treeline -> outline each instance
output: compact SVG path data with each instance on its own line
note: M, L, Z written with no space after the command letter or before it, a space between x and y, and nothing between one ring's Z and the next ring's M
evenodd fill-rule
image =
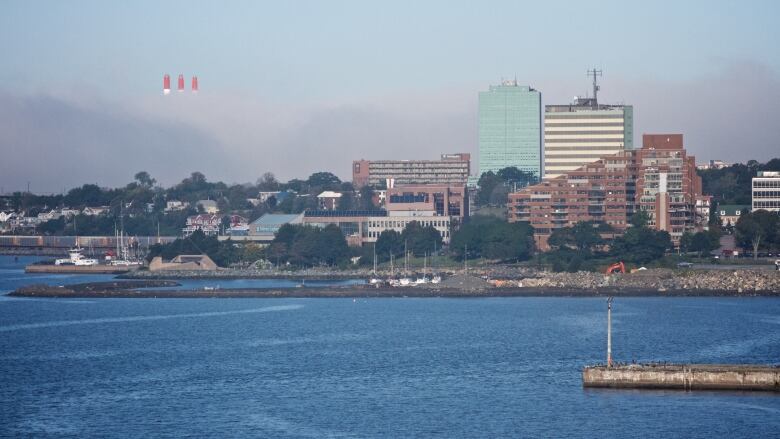
M774 158L763 164L755 160L751 160L744 164L739 163L720 169L714 169L698 170L698 174L702 177L703 194L713 195L713 201L718 205L750 205L752 198L752 178L756 176L759 171L780 171L780 158Z
M112 235L116 227L123 221L125 233L132 235L156 235L158 230L162 235L179 235L188 215L199 213L195 203L200 200L215 200L221 213L232 213L241 215L252 221L269 212L288 213L298 213L318 207L317 195L326 189L343 193L338 208L371 210L377 207L373 205L374 190L367 186L356 191L350 182L344 182L330 172L316 172L304 180L294 179L284 183L278 181L272 173L266 173L254 183L228 185L222 182L210 182L203 173L194 172L179 183L167 188L157 185L157 181L143 170L135 175L134 181L121 188L103 188L93 183L69 190L65 195L40 196L18 192L9 197L6 208L24 212L28 216L36 216L40 213L65 207L81 211L86 207L109 207L109 213L97 216L80 215L51 220L39 225L38 232L51 235L73 233L84 235ZM254 204L249 200L257 198L260 191L266 192L291 191L277 198L273 196L264 202ZM183 211L165 211L167 201L179 201L190 204Z

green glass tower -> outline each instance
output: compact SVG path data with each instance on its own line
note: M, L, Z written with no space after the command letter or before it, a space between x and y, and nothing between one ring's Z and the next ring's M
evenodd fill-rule
M488 171L496 172L501 169L513 166L528 172L532 172L539 178L542 174L542 120L541 93L528 86L520 86L515 81L505 81L499 86L490 86L488 91L479 93L479 176Z

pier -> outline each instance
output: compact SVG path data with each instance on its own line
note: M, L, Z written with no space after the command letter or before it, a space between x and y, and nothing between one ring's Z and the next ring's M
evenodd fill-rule
M607 353L606 364L584 367L582 374L583 386L594 388L672 389L685 390L721 390L766 391L780 392L780 366L744 364L723 365L717 364L669 364L663 363L614 365L612 357L611 318L612 304L612 296L607 301Z
M587 367L583 370L583 387L654 389L702 390L751 390L780 392L780 367L756 365L674 364L633 364L616 366L603 365Z

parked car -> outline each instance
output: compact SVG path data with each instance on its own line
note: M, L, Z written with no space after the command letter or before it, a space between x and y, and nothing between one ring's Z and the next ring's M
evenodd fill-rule
M694 264L690 262L679 262L677 265L677 267L682 268L689 268L693 266Z

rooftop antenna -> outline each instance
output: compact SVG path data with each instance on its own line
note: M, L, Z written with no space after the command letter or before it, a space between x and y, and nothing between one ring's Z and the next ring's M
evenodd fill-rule
M594 69L586 71L588 76L592 76L593 80L593 108L596 109L598 108L597 93L600 89L599 85L597 83L597 77L602 76L602 70L598 70L594 68Z

